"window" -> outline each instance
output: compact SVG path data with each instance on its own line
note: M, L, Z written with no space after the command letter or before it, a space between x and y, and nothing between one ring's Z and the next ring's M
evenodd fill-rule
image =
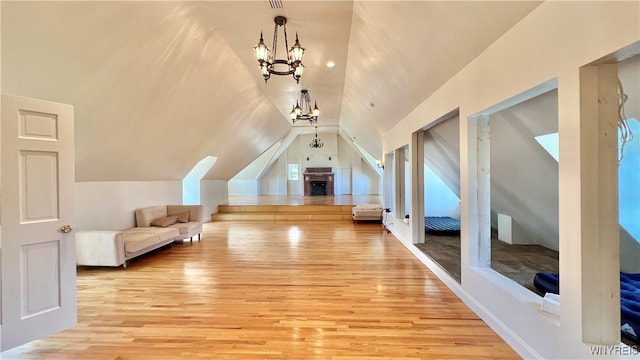
M544 135L536 136L535 139L558 163L559 161L559 133L557 132Z
M299 180L299 165L297 164L288 164L288 180Z

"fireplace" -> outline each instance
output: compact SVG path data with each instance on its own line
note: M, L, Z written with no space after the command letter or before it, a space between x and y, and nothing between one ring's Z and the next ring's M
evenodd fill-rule
M333 195L333 187L334 175L331 170L331 167L320 167L316 168L306 168L304 174L304 196L312 196Z
M311 188L310 190L310 194L311 196L322 195L327 195L327 181L311 181L310 184Z

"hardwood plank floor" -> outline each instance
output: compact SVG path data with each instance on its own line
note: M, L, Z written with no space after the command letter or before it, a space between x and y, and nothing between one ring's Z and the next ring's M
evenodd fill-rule
M206 223L201 241L185 242L131 261L128 268L80 268L78 272L79 324L74 329L2 353L2 359L85 359L162 359L515 359L518 355L451 292L401 244L389 234L383 235L381 225L343 221L294 223L290 222L233 222Z
M493 233L491 244L491 268L524 287L542 296L545 296L533 286L533 278L537 272L559 272L559 252L537 245L511 245L497 239L497 233ZM414 245L435 261L457 281L461 282L461 267L460 236L443 236L427 234L425 243Z

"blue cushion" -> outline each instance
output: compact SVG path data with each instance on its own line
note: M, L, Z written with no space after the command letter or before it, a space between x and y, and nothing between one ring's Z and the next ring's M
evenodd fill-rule
M559 294L559 273L554 273L538 272L534 277L534 286L539 290L544 293L548 293Z
M620 295L621 317L621 324L623 328L623 332L626 336L631 338L635 341L638 341L640 334L640 273L634 274L620 272ZM539 272L534 277L534 286L543 293L552 293L559 294L559 273L553 273ZM632 331L626 331L629 327Z

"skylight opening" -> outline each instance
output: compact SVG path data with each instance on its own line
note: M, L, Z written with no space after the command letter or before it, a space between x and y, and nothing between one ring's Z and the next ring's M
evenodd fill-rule
M640 139L637 137L625 144L624 151L624 157L622 157L618 168L619 186L618 184L619 200L619 218L620 224L636 241L640 242L640 222L636 219L640 219L640 193L638 190L638 184L640 184ZM634 135L640 134L640 122L634 118L629 118L627 124ZM619 134L618 148L619 152L623 142L621 134Z
M626 144L624 152L624 157L618 156L622 159L619 165L619 217L620 225L638 241L640 241L640 224L637 220L640 216L640 196L637 191L637 184L640 184L640 141L631 141ZM559 135L557 132L535 137L535 139L550 156L559 162ZM640 123L636 118L631 118L627 120L628 128L635 134L640 134ZM619 130L618 148L619 153L623 143L623 137Z
M556 160L556 162L559 162L559 132L554 132L556 133L552 133L544 135L536 136L535 139L543 148L546 152Z

